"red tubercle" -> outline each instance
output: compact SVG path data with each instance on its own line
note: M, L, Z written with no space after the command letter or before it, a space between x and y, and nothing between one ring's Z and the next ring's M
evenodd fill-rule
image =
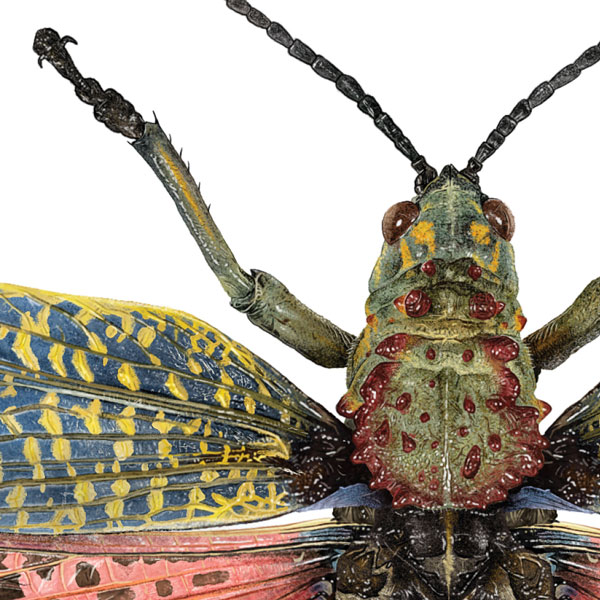
M481 448L475 444L470 450L466 457L462 471L462 475L467 479L473 479L477 474L480 468L481 464Z
M431 260L430 260L426 262L421 266L421 269L427 276L432 277L436 272L436 267L435 263Z
M404 298L404 309L408 317L416 318L421 317L428 313L431 307L431 300L427 294L421 290L415 289L409 292ZM397 303L397 300L393 302Z
M476 406L472 399L469 395L466 395L464 399L463 406L464 410L468 413L471 414L475 413L476 409Z
M486 406L491 412L496 413L505 408L506 408L506 402L503 398L496 396L492 396L486 400Z
M433 465L430 470L432 471L430 472L434 474L437 473L439 471L438 467L434 465Z
M518 325L517 329L520 331L524 328L527 322L527 318L522 315L516 315L515 319Z
M515 359L519 356L520 348L518 342L506 336L495 336L483 340L483 346L486 353L493 359L505 363Z
M501 313L504 309L506 306L506 304L504 302L498 301L496 304L495 316Z
M406 349L409 338L407 334L398 333L387 338L380 342L375 351L379 355L391 359L397 359L401 357L399 355Z
M469 362L473 359L474 355L474 353L472 350L468 349L464 351L462 355L462 358L464 362Z
M430 416L429 413L425 412L420 415L420 420L422 423L426 423L430 420Z
M478 292L469 300L469 313L471 317L481 320L487 320L496 315L497 305L494 295L484 292Z
M458 429L458 433L457 431L459 437L466 437L469 433L469 432L468 428L463 426Z
M479 266L474 264L469 267L469 268L467 272L469 276L470 277L475 281L476 281L481 277L482 273L482 268Z
M432 491L436 491L439 487L439 480L436 478L432 478L429 485L429 489Z
M540 405L541 413L541 419L543 419L552 411L552 407L547 403L543 401L539 400L538 401Z
M439 447L440 443L440 442L436 440L431 443L431 448L433 449L437 449Z
M408 411L412 402L412 398L411 393L405 392L398 397L395 404L395 408L401 412L402 414L406 414Z
M424 471L420 471L418 475L418 481L421 482L421 483L425 481L425 475Z
M373 313L371 314L370 314L366 317L366 321L369 326L373 326L377 321L377 316Z
M410 453L416 449L416 441L408 434L403 430L401 434L402 436L402 448L405 453Z
M373 436L374 441L378 446L385 447L390 443L391 439L390 428L389 423L386 418L383 422L375 432Z
M518 378L510 369L504 367L499 370L500 396L508 400L514 401L519 396L521 388L520 382Z
M436 352L433 348L429 348L426 353L426 358L429 360L434 360L436 357Z
M430 388L434 388L436 385L436 384L435 380L430 380L428 384Z
M502 446L502 441L499 435L497 434L491 434L488 438L488 445L493 452L497 452L501 450Z
M361 404L357 402L355 397L350 391L343 396L337 404L336 409L337 413L346 418L350 418L354 417Z
M391 378L397 367L397 363L380 363L373 369L360 389L360 394L366 405L372 408L376 408L382 405L385 399L384 392L389 383Z

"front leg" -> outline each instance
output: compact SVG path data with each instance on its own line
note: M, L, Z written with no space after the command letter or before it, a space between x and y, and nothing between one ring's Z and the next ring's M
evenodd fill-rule
M538 372L542 369L554 369L565 361L569 356L600 335L600 278L594 280L587 286L570 307L560 315L526 338L525 341L530 351L535 370Z
M41 60L48 60L62 76L72 82L79 99L94 106L94 116L112 130L134 139L133 145L151 167L173 199L182 217L201 250L208 264L231 299L232 306L248 315L250 321L322 367L345 367L354 337L307 307L288 291L286 287L271 275L259 271L245 272L240 266L213 220L196 184L183 161L159 125L146 122L119 93L111 89L103 90L96 80L82 77L65 48L65 43L75 41L70 37L61 38L53 29L44 29L37 33L33 48Z

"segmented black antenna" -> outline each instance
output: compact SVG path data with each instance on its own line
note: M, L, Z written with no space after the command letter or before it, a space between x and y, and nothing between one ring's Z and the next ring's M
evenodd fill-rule
M489 158L504 142L507 136L513 132L517 125L531 114L532 110L550 98L556 90L568 84L578 77L582 71L596 64L600 59L600 44L591 47L581 54L574 63L568 65L562 69L548 81L543 82L534 89L527 99L521 100L513 109L510 114L504 116L488 137L479 147L476 154L469 159L467 167L460 172L477 183L479 179L477 173L481 170L483 162Z
M265 29L268 36L286 48L291 56L311 66L315 73L324 78L335 83L337 89L348 98L356 102L360 110L372 118L376 127L384 133L401 153L411 161L411 165L416 171L418 175L415 181L415 191L419 194L423 191L424 187L437 176L436 170L429 165L423 156L418 153L410 141L387 113L383 112L379 104L373 96L366 94L360 85L353 77L343 73L329 61L322 56L317 54L299 39L294 39L281 24L272 21L261 12L253 7L245 0L226 0L227 7L234 11L247 17L248 21L261 29Z

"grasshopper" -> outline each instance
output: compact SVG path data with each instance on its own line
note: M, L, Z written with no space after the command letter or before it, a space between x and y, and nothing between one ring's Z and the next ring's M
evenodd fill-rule
M486 465L486 459L481 459L482 450L478 444L470 444L470 450L462 453L463 462L461 466L453 458L442 468L446 477L441 482L428 472L428 479L421 481L421 472L418 469L406 477L406 464L400 465L400 474L405 476L403 483L396 485L394 478L398 473L390 474L387 464L382 465L388 470L383 476L381 466L377 461L386 463L377 453L367 452L370 441L384 449L392 437L401 440L401 451L408 455L415 451L417 444L413 436L404 430L390 431L389 418L379 416L375 427L366 422L373 416L363 411L363 417L358 412L361 409L359 396L368 404L367 396L372 393L375 397L370 408L380 409L377 389L386 391L391 376L386 373L382 375L376 372L381 360L365 371L360 387L355 386L354 397L346 395L340 405L340 411L346 417L354 417L358 413L357 431L355 436L356 451L352 463L357 467L350 469L347 454L349 446L348 440L334 427L332 430L326 416L307 400L302 402L308 412L303 415L296 407L281 409L280 421L301 430L305 430L304 436L308 435L313 449L318 446L320 453L331 458L333 455L341 468L336 467L333 481L327 478L332 475L328 472L321 476L319 471L319 459L315 462L307 447L299 452L293 437L287 441L294 452L297 450L301 460L288 463L273 461L272 468L281 468L294 475L291 490L284 490L283 495L291 495L296 507L306 503L314 503L328 496L339 485L335 479L340 479L345 483L364 482L366 471L356 465L366 463L374 476L379 479L374 487L386 488L391 493L391 507L400 508L407 505L415 505L421 508L395 513L390 511L390 500L381 499L381 495L376 502L382 502L388 508L375 515L338 513L342 520L347 517L364 524L373 525L373 537L369 542L360 537L357 527L357 536L353 544L347 548L338 565L338 597L355 598L355 591L361 597L436 597L437 594L447 594L449 598L474 597L473 594L491 594L495 585L499 597L513 597L509 593L519 598L549 598L554 593L554 587L565 596L565 583L557 584L550 576L550 563L539 560L512 540L502 515L499 516L492 512L482 512L495 502L505 501L508 490L519 486L523 475L534 477L541 466L541 455L546 445L536 432L533 422L545 411L544 405L532 400L532 404L519 404L520 413L514 402L515 412L508 419L517 421L522 432L525 431L528 437L526 444L535 448L528 455L527 464L518 466L524 468L510 473L513 480L499 488L493 486L485 489L480 484L471 487L470 492L453 487L453 483L461 477L469 483L482 473L482 465ZM478 260L475 260L475 251L472 254L473 260L458 266L464 266L464 270L474 283L483 276L480 271L495 273L501 264L508 264L508 270L500 269L501 277L494 284L502 291L504 284L511 288L510 252L502 241L491 244L492 238L485 242L485 235L491 236L490 225L498 236L506 241L512 236L511 216L501 203L489 204L490 201L479 194L476 176L479 164L471 162L470 171L459 173L452 168L445 168L438 177L419 155L410 157L418 171L420 179L417 180L417 191L421 196L420 212L431 210L433 226L441 222L435 207L427 208L428 202L435 204L435 198L441 194L445 197L449 194L448 188L460 190L457 192L460 203L481 204L477 218L473 212L470 232L472 237L480 246L490 246L490 255L481 256L482 248L477 247ZM335 332L332 336L324 336L342 346L342 351L328 343L323 347L323 327L320 329L318 323L323 323L285 295L281 288L274 284L283 299L277 306L287 305L290 319L278 323L286 326L301 314L306 321L306 328L314 333L306 344L302 330L291 328L292 334L286 333L287 329L272 329L272 318L263 319L262 311L250 310L251 315L264 329L270 330L309 357L324 366L341 366L339 357L344 356L347 349L355 348L353 355L361 361L371 358L372 352L368 348L372 346L374 352L391 360L402 360L402 352L416 344L414 331L412 335L405 334L406 325L399 335L409 336L401 339L392 333L380 339L375 335L374 319L368 320L368 327L374 330L371 333L379 344L376 345L366 337L361 351L361 342L356 343L344 332L330 328ZM514 324L508 322L504 328L508 335L497 335L504 332L493 330L476 349L461 348L462 361L468 363L475 357L466 353L480 350L489 355L490 360L507 363L517 359L521 352L525 355L525 364L517 368L517 374L496 365L500 369L500 390L490 396L498 403L493 407L486 405L492 414L511 407L509 400L515 401L521 395L519 387L522 379L525 387L533 387L527 378L533 379L532 365L528 363L526 347L517 345L516 334L524 322L512 297L506 297L506 302L485 295L486 292L476 290L467 303L470 317L484 322L499 316L508 307ZM8 286L5 292L7 304L11 304L15 311L35 320L29 328L22 320L16 331L10 334L17 336L14 340L10 336L12 351L32 374L43 369L39 366L37 345L30 352L31 342L21 336L42 335L48 325L43 319L45 307L37 309L32 318L20 303L41 303L42 306L50 307L48 310L65 311L70 314L68 306L79 306L86 319L105 318L121 315L120 328L127 333L124 320L125 307L116 303L98 301L97 305L90 300L45 294ZM386 274L398 263L393 254L394 251L402 258L400 272L407 273L416 264L427 277L434 277L438 269L447 269L443 258L441 263L435 263L441 259L424 227L421 228L412 245L402 245L402 238L408 232L414 221L418 226L428 221L419 220L420 215L415 212L416 203L398 205L384 219L384 236L386 240L382 262L376 271L374 289L376 290L383 274ZM57 461L66 463L69 477L75 478L82 475L81 473L70 474L62 422L59 427L56 420L62 410L81 418L91 434L104 434L103 425L93 420L98 417L93 403L83 406L79 404L60 404L62 399L47 395L53 393L48 391L41 401L43 412L39 422L53 437L52 454ZM150 511L144 525L133 525L124 520L124 500L118 500L122 496L129 499L130 485L122 475L112 477L115 498L106 504L107 526L124 532L133 527L151 530L160 528L160 523L152 518L162 513L164 499L161 492L151 492L148 501ZM28 529L44 533L46 529L54 527L54 533L80 531L89 532L98 519L87 522L87 508L60 508L49 527L46 521L31 522L24 515L26 511L16 511L16 521L12 524L4 524L10 531L26 531ZM436 563L436 559L421 568L416 567L414 562L402 567L395 565L394 558L398 552L390 545L392 541L402 544L402 536L414 541L426 532L433 533L424 543L425 547L412 549L413 555L420 559L433 553L435 557L443 555L443 552L437 554L434 551L441 540L447 540L444 563ZM570 353L595 333L593 324L584 323L584 330L572 345L561 343L557 352L549 350L542 343L549 337L541 333L537 339L542 341L536 344L536 338L531 338L530 345L535 364L539 368L554 366L556 361ZM434 307L443 301L431 297L419 287L405 290L408 292L393 299L394 307L407 319L423 318ZM36 42L36 49L41 56L63 69L68 60L64 53L64 43L68 40L48 31L42 32ZM230 343L223 339L217 347L223 346L248 368L258 369L256 372L267 378L270 376L277 383L279 396L284 392L293 396L295 392L285 391L285 385L277 374L273 374L268 367L259 362L240 347L227 345ZM163 327L169 327L170 319L176 318L147 307L138 310L145 323L142 334L138 334L138 341L144 347L151 347L154 339L145 329L152 328L148 323L158 321L157 329L161 322ZM165 137L160 137L155 148L141 149L141 152L159 173L163 165L157 156L165 159L170 166L173 160L179 160L175 151L171 149ZM41 456L42 449L37 447L35 438L27 437L22 452L32 468L33 480L46 478L43 472L45 461L36 457ZM116 378L121 386L133 392L145 390L140 379L140 373L126 361L117 368ZM121 406L126 405L119 417L113 417L122 433L131 435L131 427L138 433L134 405L129 405L127 399L109 400ZM96 366L91 365L81 349L72 350L74 354L69 358L80 379L92 384ZM133 454L127 439L116 441L113 450L116 458L113 465L113 475L121 472L120 462L126 463ZM54 370L65 378L68 374L61 358L65 349L57 341L48 349L48 357ZM132 115L131 109L125 105L126 132L135 134L129 136L141 141L138 148L149 139L139 130L138 118ZM180 400L187 401L189 393L185 383L171 373L165 384L172 395ZM174 420L166 419L157 412L152 425L164 435L173 427L180 427L184 433L191 427L191 421L176 426ZM99 571L80 564L91 565L91 563L80 563L76 567L77 581L92 581L88 587L97 586L102 578L98 574L99 582L94 573ZM13 414L12 406L2 421L13 435L22 434L23 423ZM93 503L86 473L74 487L80 486L76 492L82 500L80 504ZM501 434L494 434L487 437L487 443L492 452L497 452L509 445ZM222 271L222 260L217 261L226 290L230 291L237 286L242 275L228 279L231 270ZM204 517L190 514L183 521L176 519L168 524L178 528L199 525ZM169 167L171 176L162 171L162 177L171 181L171 189L174 181L181 187L181 173L185 174L185 166ZM423 352L426 360L434 361L439 354L449 352L448 348L433 343ZM23 493L17 485L7 502L13 509L23 507ZM473 537L483 546L479 554L472 548L467 550L461 546L461 537ZM402 406L396 404L396 409L402 414L410 408L411 398L406 399L406 394L394 391L399 401L404 398ZM88 100L95 95L98 98L105 92L96 88L90 89L88 83L79 91ZM90 326L89 331L91 340L89 350L98 351L103 342L90 335L97 333ZM430 379L427 384L431 389L444 386L446 389L449 383L445 380ZM400 588L402 569L408 569L409 582L403 592ZM431 254L427 260L419 260L419 248L414 246L427 246ZM427 423L432 416L425 412L424 406L419 407L420 422ZM242 13L249 10L244 2L232 2L232 7ZM158 450L166 461L171 453L164 450L167 443L172 447L166 436L159 444L163 442L163 450ZM7 538L7 544L20 549L23 552L26 542L18 539L15 546L10 537ZM184 316L176 315L187 327L202 328ZM234 385L232 388L225 388L225 394L234 392L242 384L234 380L227 385ZM261 454L261 450L254 449L259 463L274 454ZM590 499L583 493L584 498L577 498L577 504L589 506ZM224 409L232 406L222 396L216 399ZM475 405L475 411L466 407L468 394L465 394L464 409L469 414L483 408ZM257 401L251 397L244 403L247 412L254 414L248 407ZM262 284L270 281L267 276L256 275L256 282ZM493 566L484 568L481 563L493 556ZM15 380L6 381L7 396L12 395L11 385ZM408 147L405 138L395 136L400 146ZM546 514L537 515L538 522L543 525L548 517ZM464 552L467 552L468 559L474 562L461 563L457 557L464 558ZM125 537L120 538L124 542L119 548L131 550ZM584 300L586 305L595 297L593 290ZM382 556L373 562L373 546ZM174 470L179 467L172 460L178 460L176 456L168 458ZM346 81L351 86L346 90L352 95L356 90L352 82ZM456 336L461 342L465 337L482 337L480 332L476 335ZM279 500L269 500L284 509L286 503ZM262 23L260 15L251 14L251 20ZM449 301L454 309L460 304L455 297ZM197 375L203 372L202 364L189 368L197 370ZM9 318L5 326L10 330L16 326ZM323 594L333 594L332 590L323 587L319 593ZM478 509L470 512L456 512L456 508ZM28 389L32 385L20 380L17 384ZM151 128L149 125L143 127L155 131L157 136L161 136L158 127ZM39 542L38 550L48 551L48 546ZM281 42L285 37L280 31L274 34ZM370 431L360 444L361 431ZM156 355L150 355L151 363L157 366L160 363L152 362L152 359L160 360ZM441 462L450 455L445 451L441 453ZM190 213L183 209L184 216L190 223ZM210 585L225 583L210 578ZM517 524L527 525L527 520L516 519ZM102 98L95 104L106 107L105 101ZM573 501L575 499L572 493L566 494L566 499ZM301 54L308 51L298 44L298 50ZM107 337L121 336L124 334L117 331ZM226 428L220 430L226 440L228 433ZM586 538L586 544L593 548L593 541ZM114 125L114 116L108 115L109 122ZM188 198L179 199L180 208ZM108 382L110 379L109 367L105 374ZM432 473L436 465L427 463ZM377 317L380 313L368 312L368 315ZM386 316L389 325L392 325L392 317ZM554 491L561 492L559 481ZM80 76L69 73L78 82ZM205 333L206 337L215 344L218 343ZM499 573L508 573L509 581ZM196 501L199 507L201 504L196 491ZM369 100L368 110L375 110ZM143 405L143 411L154 405ZM437 509L437 512L423 511L425 509ZM532 565L535 565L534 576L531 575ZM386 567L388 572L379 570L381 566ZM311 586L310 594L318 593ZM264 294L268 301L271 291ZM212 437L210 433L207 434L205 424L205 437ZM261 391L263 401L267 391ZM470 435L469 431L459 437L466 437ZM429 493L417 481L426 485ZM120 122L123 122L123 115L119 112ZM407 152L410 156L414 151L409 148ZM575 307L578 316L583 312ZM586 67L591 60L583 60ZM504 321L497 321L502 329ZM434 448L432 441L431 450L437 450L439 445ZM339 506L347 506L345 499ZM475 558L482 554L488 558ZM435 405L426 399L425 404ZM214 250L207 252L214 257ZM239 294L234 297L240 301L241 297ZM413 489L406 485L413 482ZM595 401L593 395L587 401ZM161 589L168 590L166 583ZM156 148L162 149L163 153L157 152ZM191 222L193 230L197 223ZM435 479L439 485L432 486ZM74 540L72 548L78 547ZM216 450L205 450L205 454ZM258 505L265 500L260 500L260 491ZM386 550L392 553L386 557ZM250 307L241 306L245 311ZM483 221L483 217L488 221L489 225ZM321 414L321 424L317 415ZM104 475L96 470L96 475ZM383 425L387 422L387 431ZM394 539L394 535L399 535L398 539ZM498 553L502 555L502 559L498 558ZM476 423L473 427L476 430L478 426ZM369 503L376 500L367 499ZM324 326L327 331L330 325ZM457 322L453 327L459 327ZM471 404L476 402L471 398ZM268 477L274 477L273 472ZM249 473L246 477L252 479ZM326 64L325 69L331 68ZM425 414L430 418L424 419ZM210 509L201 509L210 512ZM315 346L316 339L319 343Z

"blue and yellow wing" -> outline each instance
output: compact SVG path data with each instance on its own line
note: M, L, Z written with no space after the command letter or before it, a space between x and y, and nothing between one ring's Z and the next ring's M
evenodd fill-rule
M0 288L0 532L45 533L188 529L269 518L303 507L352 482L349 430L268 364L206 323L182 312L131 303L63 295L4 284Z

